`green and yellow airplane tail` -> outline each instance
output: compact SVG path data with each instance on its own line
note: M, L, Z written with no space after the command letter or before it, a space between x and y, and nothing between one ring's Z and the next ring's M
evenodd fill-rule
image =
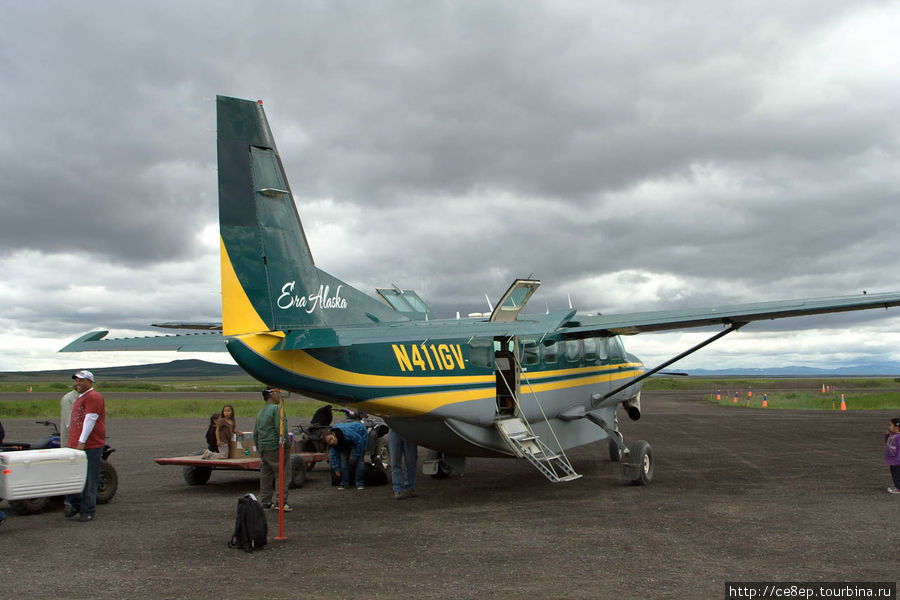
M229 335L342 326L356 324L398 320L398 314L383 304L319 269L315 265L271 131L261 102L218 96L217 107L219 206L221 259L223 335Z

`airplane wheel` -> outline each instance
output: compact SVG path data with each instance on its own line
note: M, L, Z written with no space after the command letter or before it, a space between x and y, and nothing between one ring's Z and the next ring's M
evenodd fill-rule
M618 446L613 439L609 439L608 442L610 460L613 462L620 462L622 458L622 452ZM620 441L623 439L621 432L616 431L615 433Z
M653 473L653 462L652 451L649 443L643 440L639 440L630 446L627 463L623 463L623 471L626 479L630 480L635 485L647 485L652 481Z
M434 479L445 479L449 477L453 469L442 460L438 462L438 468L436 472L430 476Z

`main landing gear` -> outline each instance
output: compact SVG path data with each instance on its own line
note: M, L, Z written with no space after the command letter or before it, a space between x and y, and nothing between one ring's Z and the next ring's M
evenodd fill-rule
M635 485L647 485L652 481L653 473L653 456L651 446L647 441L639 440L626 447L621 434L618 430L613 428L600 417L588 412L585 417L602 428L609 436L609 447L610 459L614 462L621 462L623 470L623 477Z

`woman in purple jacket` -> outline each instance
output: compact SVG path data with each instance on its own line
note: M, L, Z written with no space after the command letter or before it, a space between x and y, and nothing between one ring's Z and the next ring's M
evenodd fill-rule
M894 485L888 488L888 492L894 494L900 494L900 418L895 418L890 421L888 430L885 434L885 461L889 466L893 480Z

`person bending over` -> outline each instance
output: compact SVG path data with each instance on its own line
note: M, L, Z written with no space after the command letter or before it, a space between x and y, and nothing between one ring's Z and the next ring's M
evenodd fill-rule
M368 434L365 426L358 422L339 423L328 431L323 438L325 442L330 448L330 458L332 469L340 474L341 480L340 489L348 489L351 484L351 473L354 474L356 488L360 490L364 489L364 474L365 470L364 455L368 446Z

